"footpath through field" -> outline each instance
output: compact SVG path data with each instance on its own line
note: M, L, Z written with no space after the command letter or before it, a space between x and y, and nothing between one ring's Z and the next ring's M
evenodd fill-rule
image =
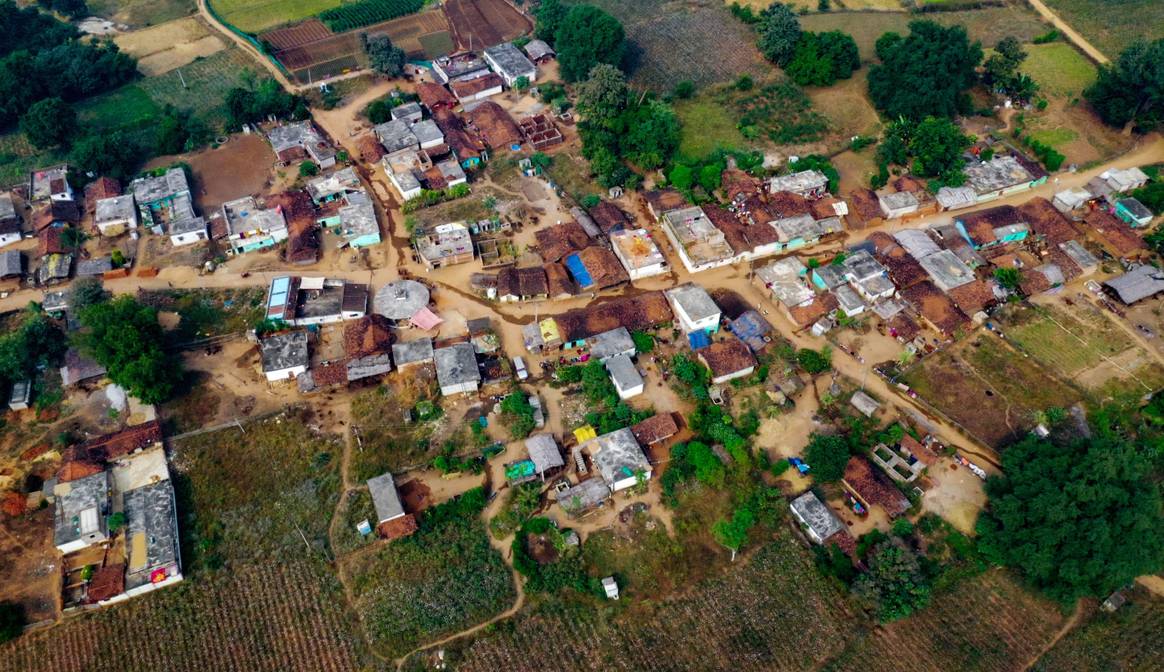
M1073 44L1082 51L1092 60L1101 65L1110 63L1110 59L1094 46L1062 19L1041 0L1029 0L1030 5L1045 19L1049 21L1053 26L1064 34L1069 40Z

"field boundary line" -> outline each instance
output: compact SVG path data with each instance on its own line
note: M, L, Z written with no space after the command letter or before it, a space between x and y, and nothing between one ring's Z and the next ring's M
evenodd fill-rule
M233 421L223 423L209 427L205 427L164 438L169 441L173 441L232 428L237 428L245 432L242 424L250 424L277 416L297 407L300 404L288 404L277 409L246 418L245 422L237 419Z

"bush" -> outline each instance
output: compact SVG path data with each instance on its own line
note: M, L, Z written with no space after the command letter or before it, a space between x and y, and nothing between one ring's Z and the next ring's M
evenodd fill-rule
M819 482L831 482L840 480L843 475L845 467L851 455L848 443L843 436L831 435L813 434L805 451L805 460L811 468L815 480Z
M313 177L319 173L319 167L314 162L307 160L309 161L303 161L299 166L298 172L300 177Z
M689 99L695 94L695 83L689 80L684 80L677 84L674 89L673 94L676 99Z
M820 352L806 348L800 349L797 353L796 357L799 364L805 371L813 375L825 372L831 369L831 354L827 347Z
M630 332L631 334L637 354L648 354L654 350L655 341L653 336L645 332L639 331Z

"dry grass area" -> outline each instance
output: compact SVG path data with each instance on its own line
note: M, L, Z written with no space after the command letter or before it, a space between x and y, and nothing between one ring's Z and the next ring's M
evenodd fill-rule
M854 135L877 136L882 126L879 115L869 100L867 94L867 68L861 68L849 80L841 80L831 87L810 87L805 90L815 109L828 119L832 145L846 146Z
M139 71L146 76L159 75L215 53L225 48L223 41L209 29L200 17L187 17L155 26L119 35L114 40L121 49L137 58Z

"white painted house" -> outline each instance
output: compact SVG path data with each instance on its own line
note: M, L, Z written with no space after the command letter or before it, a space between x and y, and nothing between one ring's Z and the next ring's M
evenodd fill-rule
M693 283L688 283L665 291L666 298L679 322L681 329L688 334L698 331L704 331L710 334L718 331L721 315L721 311L707 292L700 286Z

